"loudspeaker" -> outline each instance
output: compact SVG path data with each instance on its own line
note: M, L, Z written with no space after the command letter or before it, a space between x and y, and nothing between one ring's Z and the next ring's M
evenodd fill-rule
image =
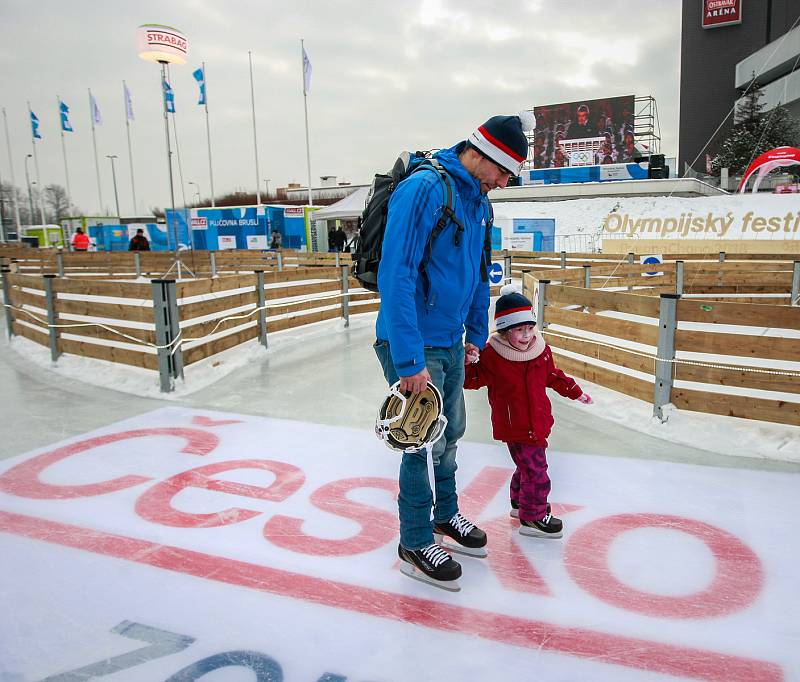
M665 156L662 154L658 154L656 155L651 155L649 159L649 166L652 168L663 168L665 165Z
M648 169L648 179L667 179L669 176L669 168L665 166L663 167L656 167L650 166Z

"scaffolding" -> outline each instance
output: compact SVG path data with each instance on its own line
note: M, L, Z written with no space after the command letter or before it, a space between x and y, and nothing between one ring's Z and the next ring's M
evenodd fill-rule
M658 113L657 103L654 97L649 95L641 97L635 97L634 104L635 111L634 128L634 136L635 140L648 146L651 154L661 154L661 140L660 123Z

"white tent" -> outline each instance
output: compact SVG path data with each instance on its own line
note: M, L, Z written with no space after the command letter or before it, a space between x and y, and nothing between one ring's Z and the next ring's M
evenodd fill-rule
M323 220L354 219L361 216L364 209L369 187L365 186L357 189L352 193L343 199L334 204L318 210L313 213L313 221Z

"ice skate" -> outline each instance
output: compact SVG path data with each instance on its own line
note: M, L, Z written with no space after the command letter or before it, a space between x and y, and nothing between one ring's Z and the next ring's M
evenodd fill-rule
M437 522L434 527L434 538L441 546L450 551L477 558L484 558L488 555L485 547L487 543L487 534L478 528L459 513L456 513L447 523Z
M547 513L543 519L539 521L526 521L520 520L520 534L533 537L552 538L561 538L563 527L562 521L551 514L548 507Z
M462 575L461 567L459 563L453 560L449 554L436 544L432 544L420 550L408 550L399 545L398 552L401 572L410 577L435 586L445 590L455 592L460 591L460 586L457 579Z

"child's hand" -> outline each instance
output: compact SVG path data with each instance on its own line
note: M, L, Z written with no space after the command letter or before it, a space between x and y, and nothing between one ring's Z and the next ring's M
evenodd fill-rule
M589 395L585 393L584 393L576 399L583 404L591 404L594 402L593 401Z
M475 349L469 349L465 354L465 365L474 364L479 361L479 351Z

